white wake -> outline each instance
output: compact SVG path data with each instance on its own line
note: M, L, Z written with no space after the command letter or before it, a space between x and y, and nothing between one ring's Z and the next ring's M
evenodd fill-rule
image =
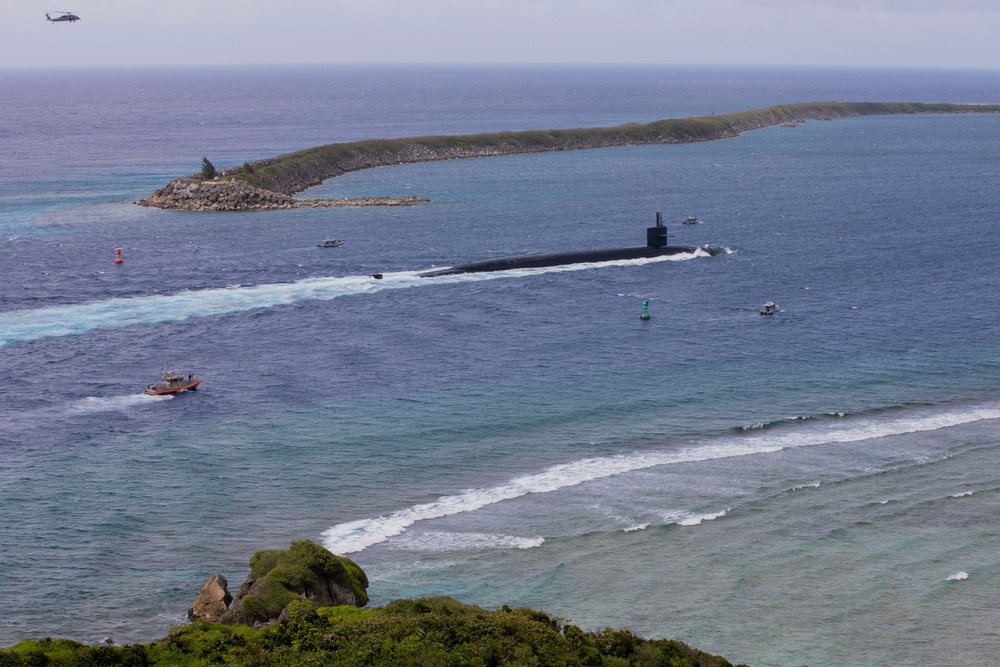
M586 270L616 266L642 265L664 261L680 261L710 256L699 250L694 253L653 258L590 263L422 278L417 271L383 273L381 280L368 276L318 277L292 282L183 291L173 294L108 299L79 304L13 311L0 313L0 347L47 338L84 334L96 330L182 321L192 318L217 316L285 305L312 300L325 301L344 297L376 293L380 291L513 278L524 278L542 274Z

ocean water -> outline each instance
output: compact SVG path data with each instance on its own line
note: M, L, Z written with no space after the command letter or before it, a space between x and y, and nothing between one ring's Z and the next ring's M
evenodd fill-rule
M419 595L449 595L480 606L535 606L589 629L628 628L649 637L671 637L755 667L994 665L1000 658L1000 611L992 599L1000 583L1000 296L1000 187L1000 116L873 116L766 129L723 141L404 165L349 174L308 191L307 196L418 195L433 201L411 208L321 209L219 214L150 210L132 203L173 177L199 170L202 155L221 167L324 143L366 138L613 125L811 100L1000 102L1000 71L621 67L553 68L289 67L271 68L1 70L0 122L0 509L0 646L45 636L124 643L154 640L181 622L203 581L221 571L237 589L253 552L309 538L357 561L369 575L372 604ZM422 279L420 270L502 255L641 244L659 205L676 244L724 246L727 253ZM173 397L142 396L164 367L205 377L199 391ZM757 314L769 298L782 307L774 318ZM340 249L314 247L329 236L345 239ZM638 319L643 299L650 302L651 320Z

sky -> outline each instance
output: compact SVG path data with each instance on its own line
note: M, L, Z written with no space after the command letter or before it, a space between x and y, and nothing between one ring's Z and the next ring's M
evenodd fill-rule
M495 63L708 64L1000 68L1000 0L295 0L63 0L54 9L35 0L0 0L0 67L185 65L204 64L390 63ZM80 15L81 22L51 24L44 20L46 12L55 15L59 9Z

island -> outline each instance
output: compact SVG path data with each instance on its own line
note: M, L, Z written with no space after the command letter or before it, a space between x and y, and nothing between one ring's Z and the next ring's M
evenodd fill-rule
M1000 105L890 102L824 102L775 105L766 108L715 115L626 124L614 127L559 130L536 130L465 135L380 139L324 145L221 170L215 180L204 181L196 175L176 179L138 203L145 206L172 209L231 211L319 206L409 205L428 200L414 197L392 198L296 200L291 196L344 173L377 167L431 161L612 147L697 142L737 137L740 133L778 125L793 127L805 121L874 115L925 114L1000 114Z

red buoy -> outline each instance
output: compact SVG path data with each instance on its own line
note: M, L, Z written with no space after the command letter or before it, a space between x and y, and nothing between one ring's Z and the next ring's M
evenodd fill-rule
M122 248L116 248L115 251L115 261L114 259L115 264L121 264L123 263L122 252Z

